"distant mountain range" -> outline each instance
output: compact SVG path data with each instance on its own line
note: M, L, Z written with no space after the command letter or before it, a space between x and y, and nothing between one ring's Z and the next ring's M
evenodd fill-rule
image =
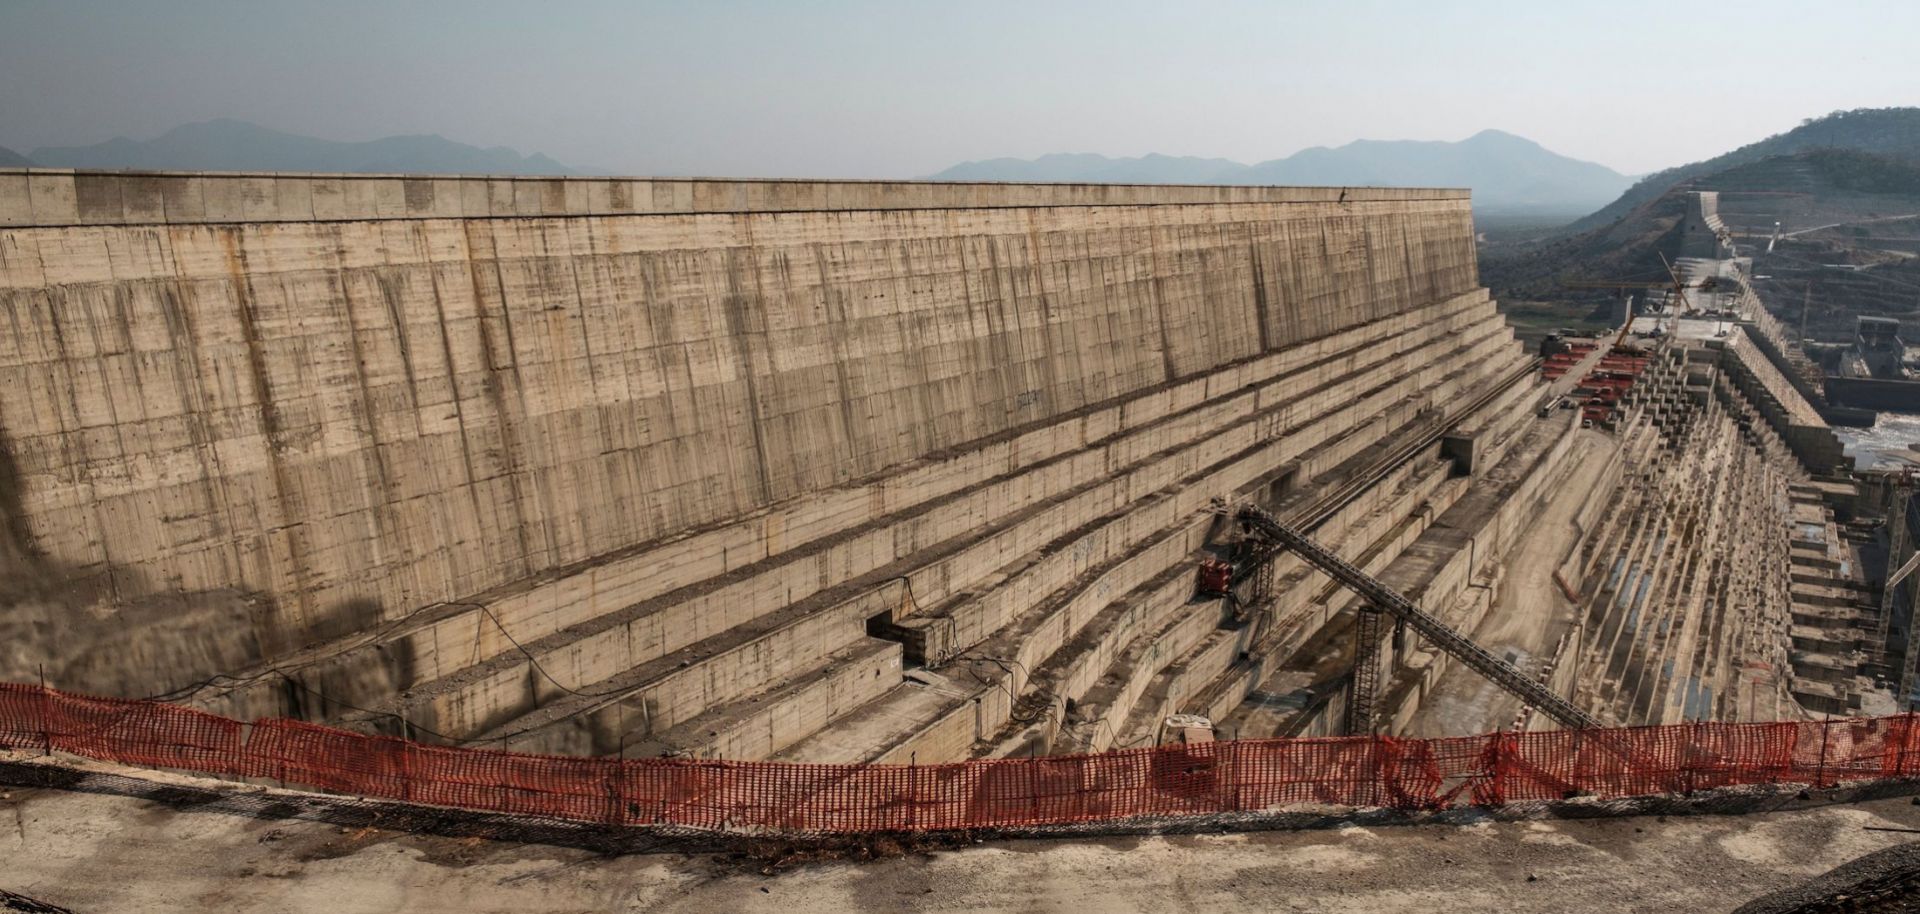
M1273 184L1288 185L1470 187L1476 207L1484 211L1585 213L1609 202L1633 184L1633 179L1604 166L1559 155L1530 140L1497 130L1485 130L1459 142L1359 140L1336 148L1316 147L1279 159L1248 165L1224 159L1151 155L1135 158L1111 158L1094 154L1052 154L1033 159L1004 158L958 164L930 177L937 181L1081 181L1115 183Z
M1155 154L1138 157L1110 157L1089 153L1053 153L1033 159L1000 158L960 163L929 177L933 180L953 181L1157 184L1169 183L1192 184L1226 183L1225 178L1247 168L1244 164L1221 158L1177 157Z
M0 147L0 167L25 167L33 164L28 158L4 147Z
M26 157L39 166L102 169L147 169L162 170L565 175L583 173L538 153L526 156L506 147L480 148L432 135L395 136L364 142L331 141L279 131L238 120L221 119L179 126L149 141L118 138L87 146L45 147L32 150Z
M1626 217L1638 207L1665 194L1678 183L1770 158L1823 149L1842 149L1899 159L1920 160L1920 107L1842 110L1817 119L1808 119L1795 129L1754 142L1713 158L1671 168L1645 176L1614 201L1567 227L1568 234L1602 227Z

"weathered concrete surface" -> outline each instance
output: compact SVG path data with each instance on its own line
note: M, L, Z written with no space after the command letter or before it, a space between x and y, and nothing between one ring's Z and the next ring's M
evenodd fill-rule
M1865 854L1907 842L1911 834L1867 829L1920 827L1920 810L1904 798L1749 815L1495 822L1177 837L1013 841L860 864L831 863L763 875L760 863L665 853L616 857L535 843L439 837L180 808L120 795L7 788L0 796L0 888L79 912L139 911L408 912L642 911L669 912L1115 911L1332 912L1724 912Z
M590 567L612 555L734 521L726 536L687 558L681 584L698 582L807 544L842 517L889 511L880 490L849 503L843 485L1073 417L1079 410L1470 292L1477 285L1467 198L1454 191L893 184L864 182L550 181L324 176L0 174L0 378L1 558L35 598L8 614L10 677L45 662L56 684L141 692L287 655L305 644L373 629L424 608L570 570L558 599L601 606ZM484 629L462 636L481 658L509 648ZM738 523L779 504L762 525Z
M1477 643L1528 673L1539 673L1551 659L1557 640L1578 624L1576 608L1553 578L1563 562L1574 552L1582 533L1574 520L1595 493L1616 446L1603 432L1589 429L1578 431L1566 477L1553 487L1544 510L1530 517L1514 552L1503 561L1504 571L1495 587L1497 596L1479 625L1470 632ZM1467 668L1450 666L1423 697L1403 736L1432 737L1501 730L1511 725L1522 701Z
M1467 199L1467 191L1455 189L1089 184L780 179L478 176L452 175L93 171L48 168L0 168L0 226L126 225L610 215L1270 202L1346 202Z

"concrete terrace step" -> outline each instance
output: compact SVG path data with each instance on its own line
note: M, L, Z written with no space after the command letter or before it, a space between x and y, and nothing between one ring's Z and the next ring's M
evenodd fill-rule
M1458 500L1470 484L1467 478L1455 476L1455 462L1441 456L1437 443L1416 454L1338 510L1313 534L1363 568L1377 568L1409 545L1432 520ZM1266 630L1248 658L1249 668L1263 668L1290 652L1327 622L1347 600L1344 588L1296 558L1267 614ZM1224 716L1237 701L1214 696L1206 701L1213 717ZM1223 680L1206 690L1224 695L1229 687ZM1240 694L1254 686L1249 682Z
M1344 536L1327 540L1357 565L1373 574L1389 566L1441 515L1467 493L1468 480L1450 476L1451 464L1428 462L1392 492L1361 508L1361 515L1350 519ZM1302 589L1312 596L1313 624L1277 629L1254 644L1244 659L1236 658L1213 673L1212 681L1189 689L1181 710L1202 714L1220 722L1233 717L1242 700L1278 671L1282 663L1354 601L1350 594L1315 571L1320 587Z
M627 744L627 757L679 756L722 759L764 759L827 727L829 723L902 683L902 646L897 642L864 638L828 654L823 662L791 676L774 688L722 705L656 734L639 736Z
M1328 633L1334 622L1344 627L1355 599L1316 571L1296 562L1276 613L1284 621L1288 612L1311 615L1300 623L1282 624L1274 640L1260 644L1245 663L1229 663L1217 676L1215 682L1194 691L1184 710L1207 714L1229 732L1260 736L1274 735L1274 727L1287 722L1291 712L1277 705L1241 705L1240 697L1258 691L1277 698L1327 678L1329 665L1343 669L1350 642L1346 632ZM1439 472L1423 471L1411 479L1404 495L1383 497L1361 517L1356 517L1344 541L1330 540L1336 549L1370 574L1383 578L1395 567L1413 564L1425 566L1425 574L1412 576L1395 570L1400 579L1425 592L1432 574L1440 569L1431 560L1433 550L1414 546L1471 492L1473 479L1450 476L1444 464ZM1302 587L1302 580L1318 581L1318 586ZM1320 602L1309 605L1300 602L1310 597ZM1351 548L1356 541L1371 546Z
M959 692L944 692L945 700L897 694L888 701L909 703L928 716L916 727L902 724L890 733L899 741L890 746L876 748L866 759L935 761L966 757L969 734L975 739L977 749L993 750L992 745L977 743L1008 726L1029 723L1045 715L1031 710L1016 718L1013 699L1025 689L1026 674L1057 648L1058 641L1049 642L1043 634L1050 629L1042 626L1024 641L1016 633L1000 632L993 641L963 655L940 671L948 683L963 686ZM1187 607L1199 611L1220 612L1218 602L1186 603L1191 594L1191 568L1182 561L1194 551L1190 547L1178 562L1161 561L1135 566L1148 571L1161 570L1141 591L1168 609ZM1209 519L1203 516L1190 531L1203 535ZM1001 649L1019 656L1000 657L994 651ZM1186 541L1174 537L1171 543L1184 545ZM1159 618L1170 619L1172 614L1162 614ZM1095 576L1111 584L1111 578Z
M1068 701L1078 705L1137 639L1173 628L1182 619L1199 617L1210 625L1225 624L1230 620L1223 600L1194 600L1192 550L1116 599L1065 643L1050 638L1058 647L1046 654L1044 662L1031 667L1032 677L1010 677L1010 687L1024 698L1019 713L1008 713L984 722L982 751L992 756L1035 751L1053 753Z
M1041 667L1050 653L1063 643L1065 637L1058 625L1059 619L1044 612L1028 611L1028 622L1003 629L981 648L981 653L1007 657L1012 663L1012 671L998 678L996 683L1008 696L1020 694L1025 690L1025 671ZM1004 737L996 735L1011 713L1009 703L1001 694L988 690L981 694L978 706L981 719L978 728L987 751L1002 753L1009 751ZM1182 594L1190 594L1189 569L1183 568L1179 574L1169 579ZM1210 519L1203 516L1187 533L1203 536ZM1031 736L1041 743L1051 742L1050 724ZM1075 580L1083 596L1090 577L1084 574ZM1103 586L1112 583L1110 572L1101 572L1096 576ZM1092 608L1080 610L1079 616L1084 619ZM1197 546L1197 540L1190 544L1189 555ZM1057 594L1051 602L1057 603L1063 598ZM1057 706L1061 703L1057 696L1053 703ZM1158 567L1169 564L1163 560Z
M784 591L831 585L835 562L844 564L848 543L829 549L826 539L859 537L853 551L911 548L918 538L909 531L873 529L887 521L919 520L922 531L954 519L934 509L941 502L991 483L1017 481L1057 461L1121 444L1169 418L1217 408L1246 387L1284 377L1338 374L1384 341L1424 328L1454 328L1482 320L1494 307L1480 290L1290 347L1125 399L1089 406L1062 420L985 439L952 454L911 464L880 478L816 493L725 524L634 547L461 601L432 607L384 630L308 649L276 664L358 705L514 651L501 626L523 644L620 610L662 599L678 602L703 596L729 605L760 605ZM271 684L208 691L199 701L208 708L245 716L288 712L281 688ZM749 587L741 578L751 566L785 556L813 560L774 589L756 575ZM988 504L1005 504L1029 486L995 491ZM960 513L980 510L977 498ZM484 617L481 603L500 625Z
M961 724L957 719L970 709L977 718L974 729L985 741L978 748L1002 755L1010 750L1005 740L995 743L993 736L1009 726L1030 728L1047 715L1045 709L1036 709L1030 701L1022 704L1020 718L1015 718L1011 700L1024 688L1028 670L1042 665L1056 647L1038 647L1050 639L1056 646L1060 641L1042 633L1059 628L1036 628L1030 633L1001 631L977 652L987 656L1018 651L1021 657L1006 657L1005 661L987 662L963 654L968 674L981 681L971 709L941 708L942 718L907 736L912 741L894 749L897 756L903 747L919 747L921 758L936 758L933 747L950 743L955 736L943 730L949 724ZM1463 359L1468 367L1450 370L1448 384L1430 390L1435 397L1453 396L1447 386L1465 386L1501 374L1504 364L1497 356L1491 364L1483 359ZM1190 569L1183 565L1170 568L1163 578L1171 590L1166 596L1170 603L1183 603L1190 595ZM1374 442L1359 430L1345 433L1362 446ZM1444 480L1449 467L1433 467L1439 471L1427 477L1435 484ZM1095 570L1076 579L1083 585L1093 579L1106 580ZM1034 751L1040 743L1024 743L1011 751ZM967 678L954 673L953 682L963 682ZM1355 446L1339 457L1347 457L1360 448ZM938 740L926 735L941 729ZM1058 709L1059 697L1052 697L1052 705ZM1512 353L1517 366L1518 353Z
M1013 605L1034 590L1051 591L1078 576L1087 566L1141 541L1145 530L1158 530L1171 521L1152 517L1142 525L1131 507L1127 513L1116 514L1114 526L1088 525L1084 536L1047 545L1040 554L1025 557L996 576L995 582L980 593L963 594L919 617L903 622L914 655L934 664L1004 626L1014 614ZM1392 409L1380 407L1412 395L1424 403L1450 394L1457 386L1478 378L1476 370L1485 366L1474 356L1497 334L1491 334L1448 356L1473 367L1460 368L1437 386L1413 377L1390 380L1363 393L1342 389L1344 407L1363 414L1370 409L1380 409L1376 416L1392 417ZM1373 437L1351 428L1328 435L1320 430L1329 423L1317 422L1287 428L1275 437L1358 441L1363 447ZM1233 442L1223 436L1197 442L1187 450L1196 455L1229 447ZM1332 449L1295 446L1298 451L1322 457ZM1154 494L1146 496L1150 507L1163 507ZM1132 533L1113 531L1120 523L1130 524ZM1050 567L1040 567L1050 555L1054 560ZM1176 515L1187 510L1175 506ZM1069 573L1067 565L1078 566Z
M535 726L543 726L542 722L556 722L555 734L563 734L569 730L587 726L596 730L603 730L603 724L592 724L597 720L602 720L608 715L601 711L589 716L583 712L593 706L593 699L577 697L561 697L557 703L500 728L495 728L495 732L523 732ZM850 615L831 623L816 619L811 607L790 607L777 615L795 620L795 625L813 621L819 624L847 626L855 617L874 612L874 602ZM987 696L996 700L981 704L982 719L979 728L990 732L1002 722L1006 708L993 689L987 689ZM543 751L559 751L580 745L577 741L565 741L550 734L540 736L535 744ZM1135 503L1118 508L1116 513L1122 517L1143 511L1152 511L1155 499L1149 499L1144 503ZM616 689L626 682L632 682L650 673L644 668L631 676L624 676L613 684L597 685L593 691L604 691L610 687ZM638 715L658 720L667 713L647 704L648 714L627 714L619 720L634 720ZM709 687L703 694L710 701L729 701L716 696L716 687ZM760 678L747 678L747 680L732 680L732 685L739 687L760 682ZM599 751L607 751L607 737L603 736L592 745L599 745ZM680 670L675 670L667 676L684 676ZM1020 646L1030 650L1035 640ZM1018 694L1018 684L1007 690ZM1071 576L1070 580L1081 580L1081 576ZM704 656L707 651L692 651ZM701 664L707 664L707 659L701 659Z
M465 669L426 688L413 690L392 710L430 728L463 736L524 713L560 691L544 685L519 655L509 655ZM1141 459L1147 465L1122 478L1088 481L1063 496L1032 506L983 530L976 524L955 526L972 531L944 542L949 548L967 547L960 554L974 567L980 554L1004 554L1021 542L1036 542L1040 535L1060 530L1063 520L1098 512L1092 505L1126 505L1131 499L1129 492L1165 485L1165 473L1176 470L1216 439L1208 438L1197 444L1179 445ZM648 664L670 654L659 646L667 623L657 617L657 605L605 617L527 646L549 672L567 682L597 683L628 663ZM937 593L968 582L968 573L955 574L951 562L932 573L924 566L912 572L915 594ZM729 617L707 612L684 625L695 632L722 624ZM929 557L923 550L895 563L921 564ZM1039 528L1029 522L1043 512L1056 519ZM652 645L649 658L634 654L635 645ZM1149 467L1161 475L1144 483L1140 473ZM695 607L668 607L678 616L690 615ZM608 691L597 685L579 690L597 693ZM1442 345L1455 334L1450 334L1426 345ZM1246 431L1253 423L1243 416L1239 427ZM1341 410L1350 411L1363 404L1345 403ZM744 615L752 610L736 608L731 615ZM625 664L615 660L623 651ZM516 688L524 692L515 700Z
M1084 681L1072 682L1063 689L1055 688L1064 677L1070 679L1074 674L1063 674L1059 667L1075 663L1071 651L1067 658L1047 656L1066 639L1057 634L1047 638L1038 626L1056 622L1053 618L1034 612L1037 619L1003 630L982 648L983 654L1018 655L1014 673L1002 679L1013 693L1023 693L1030 688L1046 693L1045 707L1036 708L1030 695L1022 706L1026 717L1038 717L1010 734L998 731L1009 715L991 716L1001 702L982 700L980 707L983 718L981 727L987 753L1026 752L1034 748L1050 746L1062 705L1067 698L1078 698L1085 692L1092 675L1104 670L1112 654L1109 649L1096 670L1084 670ZM1111 627L1132 614L1136 602L1131 599L1110 605L1092 622L1084 623L1089 634L1080 640L1083 645L1095 646L1112 644ZM1190 593L1190 569L1184 567L1165 579L1183 596ZM1441 465L1426 474L1422 497L1447 477L1448 466ZM1382 482L1390 488L1412 472L1417 462L1403 467ZM1037 668L1036 681L1029 687L1021 670ZM1365 510L1376 502L1364 497L1354 504ZM1455 373L1477 380L1470 369ZM1338 522L1330 522L1326 529L1338 528ZM1194 532L1204 533L1204 521ZM1351 504L1342 514L1353 512Z
M1168 619L1162 626L1136 634L1111 662L1102 678L1074 703L1062 728L1056 753L1067 754L1102 751L1115 746L1125 719L1156 673L1176 657L1229 622L1224 601L1207 601L1199 611L1188 613L1164 612ZM1130 596L1141 601L1159 600L1179 607L1191 597L1190 569L1174 567Z
M1239 655L1250 647L1251 630L1247 628L1214 630L1160 670L1144 692L1135 700L1131 711L1119 728L1115 746L1121 748L1152 744L1156 738L1159 725L1168 715L1185 710L1194 695L1231 666Z
M972 690L959 684L933 677L931 683L907 680L834 721L833 725L771 756L772 760L811 763L881 763L894 761L896 747L912 743L914 737L944 724L949 731L970 730L970 721L952 714L952 710L971 701ZM921 762L950 760L928 756L914 759Z

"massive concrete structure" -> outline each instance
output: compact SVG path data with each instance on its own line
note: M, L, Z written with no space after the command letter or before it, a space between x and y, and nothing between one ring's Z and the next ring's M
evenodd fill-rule
M1106 564L1130 569L1117 598L1201 545L1196 508L1296 465L1331 466L1470 382L1521 359L1476 281L1466 196L1444 191L15 173L0 176L0 271L10 323L0 415L13 465L8 527L57 630L99 615L98 651L67 635L43 652L53 676L72 685L157 690L210 674L273 665L312 671L314 690L396 710L433 729L476 736L577 693L665 690L633 701L650 734L770 686L827 690L844 678L809 671L873 666L857 690L798 703L814 714L864 704L876 678L898 685L902 649L935 666L1017 623L1045 623L1064 641L1107 602L1082 598L1069 615L1032 616L1051 594ZM249 711L286 710L278 687L234 692ZM715 668L704 681L661 685L693 659Z
M1539 409L1571 385L1540 377L1477 282L1469 204L1463 191L832 182L72 173L0 170L0 555L6 675L131 695L168 692L230 715L286 714L388 732L544 751L868 762L1101 749L1151 741L1167 713L1203 712L1247 735L1327 731L1336 722L1354 604L1315 571L1281 558L1270 599L1195 599L1193 561L1228 547L1213 501L1251 497L1285 515L1464 630L1526 615L1547 574L1500 594L1514 550L1581 578L1579 551L1652 436L1616 444L1576 410ZM1408 729L1449 664L1413 638L1389 647L1394 673L1378 727ZM1547 660L1581 652L1572 616L1526 634ZM1688 356L1662 353L1651 376L1677 390ZM1733 399L1783 386L1749 369ZM1533 666L1572 695L1573 664ZM1798 415L1785 390L1759 410L1784 421ZM1716 671L1765 650L1713 653Z

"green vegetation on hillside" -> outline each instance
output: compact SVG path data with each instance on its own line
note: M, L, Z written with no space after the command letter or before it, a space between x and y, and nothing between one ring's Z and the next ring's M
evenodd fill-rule
M1824 179L1836 188L1857 193L1881 195L1920 196L1920 163L1847 150L1831 149L1809 153L1805 157Z
M1567 227L1572 234L1608 225L1627 216L1637 207L1655 199L1680 182L1773 157L1823 149L1844 149L1903 159L1920 159L1920 107L1841 110L1817 119L1809 119L1793 130L1758 141L1713 158L1656 172L1638 182L1613 203Z

